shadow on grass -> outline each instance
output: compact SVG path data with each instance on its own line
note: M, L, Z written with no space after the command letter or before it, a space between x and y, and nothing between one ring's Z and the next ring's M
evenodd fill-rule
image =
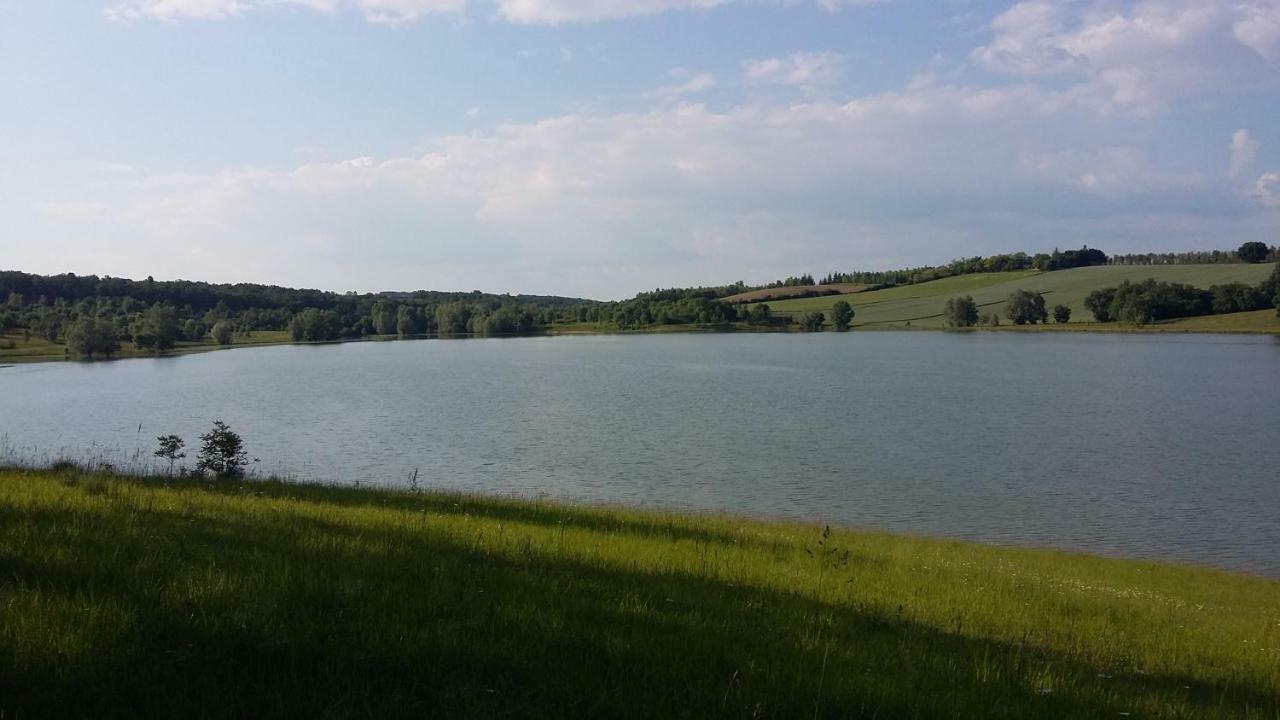
M790 546L783 540L771 540L747 534L713 530L685 524L682 517L673 515L668 519L660 516L644 517L606 506L581 509L560 502L498 497L483 497L444 491L413 492L297 483L274 479L237 484L215 483L189 478L154 477L142 480L127 478L128 482L140 482L153 486L188 487L227 493L252 493L274 498L288 498L300 501L345 507L368 507L462 516L552 527L565 527L609 534L627 534L643 538L763 548L779 550Z
M0 507L0 684L0 716L7 717L718 717L1117 717L1145 700L1168 716L1244 716L1247 707L1268 718L1278 710L1275 695L1242 684L1214 686L1181 677L1097 677L1104 669L1032 647L963 636L866 609L820 603L794 593L732 584L716 577L590 565L548 544L524 544L515 536L496 554L493 541L447 534L429 511L415 528L360 528L286 513L253 515L223 506L214 514L185 515L121 502L118 513ZM29 543L30 555L14 551L15 542Z

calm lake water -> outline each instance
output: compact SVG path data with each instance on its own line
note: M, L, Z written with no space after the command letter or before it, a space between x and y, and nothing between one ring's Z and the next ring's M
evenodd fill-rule
M260 470L312 480L403 486L416 468L424 486L659 506L733 511L998 542L1074 548L1116 555L1187 561L1280 576L1280 343L1266 337L898 332L803 335L653 335L366 343L246 349L166 359L24 365L0 369L0 433L8 452L32 461L66 455L123 461L154 449L156 434L180 433L191 444L218 417L242 434Z

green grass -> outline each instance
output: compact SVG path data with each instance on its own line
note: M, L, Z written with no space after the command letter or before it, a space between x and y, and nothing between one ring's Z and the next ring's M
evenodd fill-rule
M1230 264L1226 265L1118 266L1103 266L1042 273L993 273L971 276L959 276L922 284L868 292L849 297L856 310L855 327L905 326L935 328L944 327L942 312L946 298L971 294L983 312L1003 314L1006 299L1015 289L1028 289L1043 293L1048 307L1064 304L1072 309L1072 323L1087 323L1093 319L1083 303L1086 296L1095 290L1118 285L1124 280L1137 281L1153 278L1164 281L1185 283L1204 288L1227 282L1260 283L1271 274L1274 264ZM833 300L828 298L809 299L768 303L772 311L781 314L814 311L829 312Z
M1280 318L1274 308L1255 311L1202 317L1184 318L1157 324L1157 328L1189 332L1261 333L1280 334Z
M906 285L843 296L831 296L767 302L772 312L783 314L791 314L814 311L830 312L832 304L839 300L846 300L858 310L862 307L927 298L942 297L941 303L948 297L972 293L983 288L1040 274L1036 270L999 273L981 273L956 276L914 285Z
M1276 717L1280 710L1280 582L1210 570L839 529L826 538L812 525L439 494L393 493L271 483L226 485L47 471L0 471L0 717L646 717L885 718Z

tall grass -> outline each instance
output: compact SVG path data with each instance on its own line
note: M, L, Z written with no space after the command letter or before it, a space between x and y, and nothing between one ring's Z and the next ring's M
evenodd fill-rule
M401 493L269 482L218 484L190 478L137 478L65 468L0 470L0 717L868 717L1237 717L1276 718L1280 712L1280 582L1202 569L708 515L645 512L434 493Z

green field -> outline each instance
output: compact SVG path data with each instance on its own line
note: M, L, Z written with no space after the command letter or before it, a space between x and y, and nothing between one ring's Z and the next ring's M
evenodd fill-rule
M1093 319L1083 304L1084 298L1094 290L1118 285L1125 280L1138 281L1153 278L1164 281L1184 283L1204 288L1227 282L1260 283L1273 271L1274 264L1220 264L1216 265L1103 266L1039 273L1030 272L996 273L958 276L925 283L863 293L845 298L856 308L855 327L893 326L910 324L914 327L943 327L942 311L946 299L960 295L972 295L982 312L1003 313L1005 300L1015 289L1028 289L1043 293L1048 307L1064 304L1072 309L1072 322L1087 322ZM829 312L834 298L809 298L767 303L773 312L786 315L812 311Z
M1280 710L1280 582L1203 569L865 532L730 517L607 509L457 495L394 493L283 484L124 478L67 471L0 471L0 717L436 717L887 718L1276 717Z

